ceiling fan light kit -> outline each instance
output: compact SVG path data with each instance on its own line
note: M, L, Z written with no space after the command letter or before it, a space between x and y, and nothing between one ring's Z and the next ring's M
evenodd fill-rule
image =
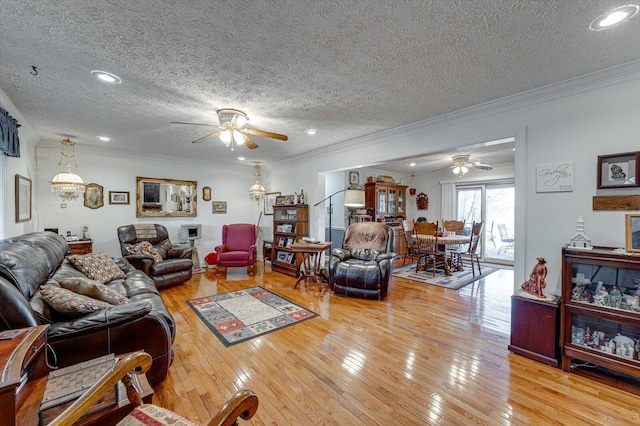
M478 162L473 163L469 163L470 155L457 155L452 157L453 165L449 166L452 170L452 172L460 177L468 173L471 168L486 170L492 170L493 168L491 165Z
M211 133L191 142L194 143L199 143L218 136L223 143L233 151L235 146L240 146L245 145L250 149L255 149L259 147L247 134L275 139L285 141L289 139L286 135L249 128L242 127L249 121L248 115L240 110L226 108L217 111L219 125L211 124L180 122L171 122L174 124L181 124L207 126L218 128L215 132Z

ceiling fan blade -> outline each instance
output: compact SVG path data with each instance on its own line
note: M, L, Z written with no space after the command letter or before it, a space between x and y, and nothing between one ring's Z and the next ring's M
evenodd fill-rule
M492 170L493 168L491 165L477 162L470 165L468 165L468 166L479 169L486 170Z
M200 123L182 122L171 122L171 124L177 124L196 125L200 126L217 127L221 127L220 125L216 124L206 124Z
M286 141L289 139L286 135L269 132L255 129L247 128L245 129L241 129L246 132L253 135L260 136Z
M204 142L204 141L215 137L220 135L223 131L219 131L212 133L200 138L193 141L191 142L194 143L199 143Z
M258 145L251 139L245 134L243 134L244 139L245 143L244 144L250 149L254 149L258 148Z

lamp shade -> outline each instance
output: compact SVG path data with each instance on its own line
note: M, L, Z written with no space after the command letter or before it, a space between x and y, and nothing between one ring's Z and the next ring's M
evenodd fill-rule
M364 191L360 190L355 190L349 189L345 191L344 205L348 207L365 207L365 195Z

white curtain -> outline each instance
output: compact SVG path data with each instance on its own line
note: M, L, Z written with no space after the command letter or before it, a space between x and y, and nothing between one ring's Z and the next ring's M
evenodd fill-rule
M441 212L442 216L441 220L451 220L456 219L456 183L441 183L442 190L441 205Z

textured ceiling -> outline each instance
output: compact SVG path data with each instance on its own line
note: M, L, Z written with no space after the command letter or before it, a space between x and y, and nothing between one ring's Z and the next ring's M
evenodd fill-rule
M623 4L619 1L577 0L372 1L312 0L217 1L203 0L113 0L103 1L3 0L0 16L0 87L44 140L58 140L69 136L81 146L102 144L95 137L105 134L113 138L108 147L124 152L148 152L216 163L233 161L240 154L252 161L272 162L357 137L400 126L620 64L640 58L640 18L612 30L594 32L588 29L589 23L604 11ZM207 134L209 128L169 124L173 121L217 123L215 111L221 108L238 108L250 115L248 126L289 135L288 143L255 136L260 148L251 151L242 146L232 153L216 139L195 146L191 141ZM106 85L89 75L94 68L115 73L124 80L118 85ZM303 133L308 127L320 130L314 137ZM32 75L32 66L38 67L38 75Z

